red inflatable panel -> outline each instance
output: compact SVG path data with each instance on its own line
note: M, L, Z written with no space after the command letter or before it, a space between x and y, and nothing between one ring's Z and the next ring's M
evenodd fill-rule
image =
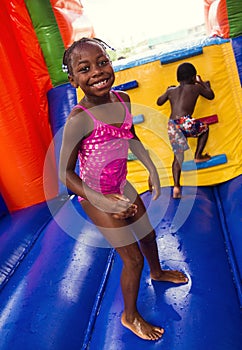
M2 28L8 28L0 33L0 42L5 51L1 56L0 84L1 88L0 105L0 137L1 141L0 156L0 187L2 196L8 208L11 212L46 200L43 185L43 168L47 151L52 138L48 117L48 109L46 91L52 87L48 73L32 24L25 6L24 1L18 0L2 0L1 5L0 17ZM48 182L48 195L50 199L57 195L57 188L55 160L53 155L53 159L48 159L49 176L44 180Z
M83 7L79 0L68 0L64 1L58 0L50 0L56 19L64 45L66 48L71 45L72 42L81 38L82 37L94 37L94 30L92 25L87 16L84 14Z

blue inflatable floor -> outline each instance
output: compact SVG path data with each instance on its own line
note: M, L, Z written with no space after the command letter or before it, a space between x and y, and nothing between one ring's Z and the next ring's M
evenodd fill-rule
M189 283L185 285L175 286L169 283L152 282L149 276L148 266L146 264L142 277L138 306L143 316L152 323L163 326L166 330L162 340L155 342L145 341L138 338L120 324L120 318L123 307L121 291L118 277L121 271L121 261L116 255L114 261L107 285L94 327L90 335L88 350L128 350L132 349L187 350L241 350L242 338L242 315L225 248L224 238L222 233L217 210L211 188L199 188L194 199L193 189L188 189L188 193L184 193L184 199L180 201L175 200L169 201L170 195L169 191L163 194L158 206L150 210L153 218L158 215L164 216L161 221L156 222L156 227L161 264L166 269L178 269L185 272L189 278ZM150 196L148 192L142 196L147 204L150 200ZM157 212L159 206L159 214Z
M183 196L181 200L171 199L171 188L162 188L162 196L156 201L152 201L149 192L142 195L153 225L156 229L161 265L166 269L178 269L185 272L189 278L189 284L176 286L168 283L151 282L147 263L143 271L138 302L138 306L143 316L149 321L165 328L165 333L162 339L156 342L152 342L141 340L120 324L123 303L120 286L121 261L114 251L108 247L92 227L86 226L88 219L79 220L80 206L75 197L66 201L48 222L44 225L36 220L36 233L34 240L29 238L31 227L27 216L27 223L22 223L18 238L16 229L14 237L17 247L22 247L27 238L30 243L25 255L16 256L12 264L12 255L2 259L1 270L12 269L0 292L0 350L140 350L144 349L175 350L241 350L242 338L242 319L239 295L227 250L228 245L215 196L214 186L197 188L189 187L183 189ZM223 200L228 202L226 212L230 216L231 236L234 231L232 244L239 249L240 235L238 234L239 224L232 226L241 215L241 211L236 203L241 200L242 183L241 178L231 183L222 185L220 193ZM1 248L9 247L9 241L3 238ZM241 249L233 250L240 262ZM96 247L90 238L95 237ZM37 205L35 214L40 213ZM11 231L7 234L11 241ZM239 270L237 280L241 280ZM231 199L234 204L229 206ZM33 216L34 209L29 213ZM19 216L16 221L19 226ZM91 234L88 238L87 231Z

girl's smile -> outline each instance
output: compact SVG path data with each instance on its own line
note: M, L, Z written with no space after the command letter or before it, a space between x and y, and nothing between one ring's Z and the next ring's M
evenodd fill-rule
M108 80L110 79L104 79L106 80L102 80L98 82L91 84L90 86L94 87L98 89L101 89L106 87L108 83Z
M72 78L76 86L80 86L86 95L93 95L99 97L101 92L101 94L107 94L110 90L114 82L114 74L113 70L112 65L107 54L100 45L96 44L85 43L81 52L81 55L79 50L74 51L73 56L73 76Z

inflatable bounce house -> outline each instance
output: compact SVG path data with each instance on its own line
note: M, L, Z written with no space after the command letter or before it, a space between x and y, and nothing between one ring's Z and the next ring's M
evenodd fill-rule
M165 333L161 340L154 342L143 341L121 325L120 320L123 304L119 281L122 265L116 253L102 238L82 211L75 196L58 181L58 158L63 126L70 111L80 98L81 92L71 87L62 71L62 58L64 50L72 41L84 36L92 37L96 34L79 0L2 0L0 14L2 26L1 37L1 70L0 163L0 350L128 350L132 349L197 350L240 350L242 342L242 320L241 316L242 296L242 142L242 3L236 0L203 0L207 38L179 47L135 59L125 59L114 62L117 89L128 90L133 104L133 118L136 130L157 166L163 192L157 201L151 201L147 186L147 173L131 153L128 160L129 179L141 194L156 232L162 267L183 270L189 278L189 284L174 287L168 283L159 284L151 281L147 265L143 270L138 305L146 319L165 328ZM182 171L183 196L175 201L171 196L171 165L173 156L166 132L170 104L158 107L155 101L168 85L176 84L176 68L184 60L193 63L202 77L210 81L216 97L212 102L199 98L194 117L204 119L211 127L206 149L213 157L208 162L195 166L193 160L195 141L191 140Z

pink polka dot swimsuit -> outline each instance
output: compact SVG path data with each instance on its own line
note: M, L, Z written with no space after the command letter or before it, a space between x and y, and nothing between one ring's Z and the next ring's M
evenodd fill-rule
M78 156L79 160L79 176L89 187L98 192L105 194L117 193L122 194L126 183L127 167L127 160L129 144L129 139L133 138L133 135L130 130L132 125L132 117L125 103L118 94L117 92L113 91L123 105L126 111L123 124L119 127L110 125L96 119L92 113L87 109L80 105L75 106L74 108L81 108L88 114L93 121L94 125L94 129L88 137L82 140L80 147ZM84 198L79 197L79 201Z

